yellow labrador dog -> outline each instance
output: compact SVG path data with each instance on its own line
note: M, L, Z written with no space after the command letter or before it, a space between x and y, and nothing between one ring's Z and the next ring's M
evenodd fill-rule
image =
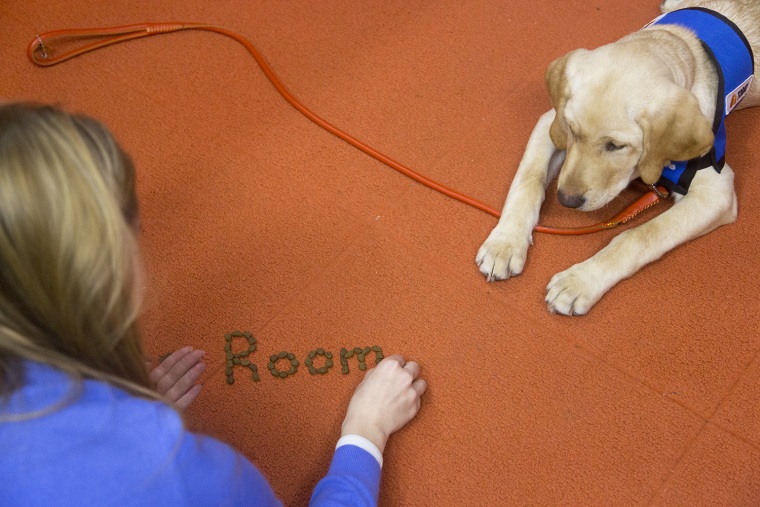
M563 205L586 212L605 206L637 177L649 185L658 182L672 189L676 204L655 218L615 237L610 244L591 258L555 275L547 286L546 302L551 313L582 316L614 285L677 246L735 220L737 211L732 169L722 161L725 147L724 111L760 104L760 85L751 88L756 55L760 55L760 0L666 0L660 7L665 14L642 30L594 50L577 49L551 63L545 75L553 109L543 115L535 126L507 197L500 220L480 249L475 260L488 281L503 280L522 272L547 185L558 175L558 199ZM690 27L687 16L698 18L696 27Z

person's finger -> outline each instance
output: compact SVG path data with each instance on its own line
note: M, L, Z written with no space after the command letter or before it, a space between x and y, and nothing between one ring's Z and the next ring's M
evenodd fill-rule
M164 375L171 370L172 367L186 355L192 351L192 347L188 346L175 351L171 354L154 369L149 374L149 378L153 384L157 384Z
M179 362L158 382L157 387L158 391L171 397L177 398L190 388L200 376L205 368L205 363L202 359L203 355L203 351L194 351L188 354Z
M425 392L427 388L427 384L425 380L423 379L416 379L411 385L412 389L414 389L417 394L417 398L421 397Z
M399 354L393 354L393 355L385 357L381 362L387 361L389 360L398 362L401 367L405 366L405 361L404 357Z
M189 406L199 394L202 388L202 385L198 384L194 386L186 393L173 404L181 410L186 410Z
M198 363L202 361L203 356L205 355L205 351L198 349L196 349L187 354L174 364L174 366L169 370L165 376L171 378L175 381L179 380L183 376Z
M415 379L419 376L421 369L421 368L418 363L414 361L410 361L403 365L404 369L411 373L413 378Z
M156 384L158 390L163 393L174 386L186 373L198 363L202 362L202 358L205 352L201 350L194 350L184 355L179 361L178 361L160 378Z

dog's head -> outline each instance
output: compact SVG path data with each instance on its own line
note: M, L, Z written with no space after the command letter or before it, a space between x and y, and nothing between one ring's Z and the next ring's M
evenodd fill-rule
M558 196L563 205L586 211L598 209L612 200L637 176L648 184L655 183L660 177L664 166L671 160L687 160L706 153L714 142L711 123L701 112L696 97L689 91L675 84L667 68L650 52L643 51L635 45L615 43L590 51L582 49L576 50L554 61L546 71L546 84L556 115L549 132L556 148L568 151L558 179Z

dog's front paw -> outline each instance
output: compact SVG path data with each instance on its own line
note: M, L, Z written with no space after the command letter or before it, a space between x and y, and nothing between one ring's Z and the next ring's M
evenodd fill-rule
M476 262L481 272L486 278L488 282L503 280L521 273L526 262L527 252L530 245L530 236L525 237L515 233L505 232L495 228L481 247L476 257Z
M550 312L568 315L585 315L590 309L608 290L602 279L602 274L594 266L593 261L588 261L575 265L553 277L547 287L546 303Z

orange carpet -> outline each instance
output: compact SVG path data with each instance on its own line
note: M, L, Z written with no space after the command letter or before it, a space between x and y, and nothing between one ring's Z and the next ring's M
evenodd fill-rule
M571 238L536 235L524 274L513 280L487 285L473 261L496 220L426 189L319 129L282 100L241 46L219 35L195 32L162 35L99 50L53 68L39 69L26 60L25 48L35 34L61 28L110 26L148 21L190 21L220 25L245 35L257 46L294 95L319 114L398 161L500 209L534 123L549 106L542 75L550 61L576 47L597 47L639 28L658 14L657 2L550 0L546 2L452 1L429 2L332 0L187 2L135 0L130 2L5 0L0 5L0 97L50 102L102 119L136 160L144 230L141 239L150 276L144 320L146 347L153 358L186 344L205 349L209 366L202 393L187 415L190 426L229 442L255 462L287 505L305 505L315 484L326 471L350 393L363 376L354 357L343 374L339 350L378 345L385 355L400 352L420 363L429 386L419 417L392 439L386 453L380 504L389 506L508 505L633 506L760 505L760 322L757 300L760 181L758 172L760 110L739 111L728 120L728 161L737 173L739 221L675 250L610 291L585 317L550 316L542 299L551 275L591 256L618 232ZM251 331L258 349L246 358L259 369L257 382L245 366L234 365L232 386L226 382L225 333ZM616 213L632 196L626 195L602 211L584 215L561 207L551 194L541 216L543 224L588 224ZM301 363L293 376L274 378L267 367L271 354L290 352ZM327 374L310 374L305 362L317 347L334 354ZM245 349L247 341L233 338L233 353Z

